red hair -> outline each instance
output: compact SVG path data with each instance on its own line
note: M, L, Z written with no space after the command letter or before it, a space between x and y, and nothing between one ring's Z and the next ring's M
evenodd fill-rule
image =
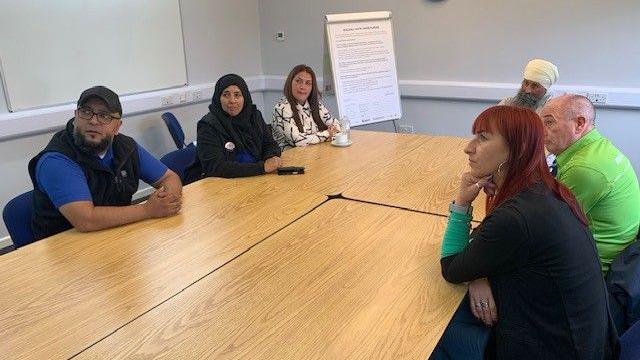
M568 204L572 211L584 225L588 224L586 217L579 206L575 197L568 188L558 182L551 174L545 160L544 143L544 130L542 121L536 113L529 109L510 106L493 106L482 112L476 119L471 130L475 135L481 132L498 133L504 138L509 150L509 154L506 164L507 171L504 175L504 181L497 190L495 196L487 196L486 213L489 214L500 205L513 197L523 190L530 187L540 181L548 188L561 200Z

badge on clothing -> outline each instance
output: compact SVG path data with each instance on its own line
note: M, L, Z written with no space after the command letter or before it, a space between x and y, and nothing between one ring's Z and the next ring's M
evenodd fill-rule
M227 149L229 151L233 151L235 148L235 144L232 142L226 142L225 145L225 149Z

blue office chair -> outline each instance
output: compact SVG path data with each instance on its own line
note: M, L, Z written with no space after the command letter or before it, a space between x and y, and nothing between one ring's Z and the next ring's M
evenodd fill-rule
M637 321L634 325L629 328L620 338L620 360L635 360L640 359L640 321Z
M7 203L3 210L3 219L13 242L15 249L33 242L34 241L34 237L31 226L31 222L33 209L33 191L29 191L14 198Z
M196 146L192 144L188 144L185 148L176 150L169 153L164 156L159 160L173 171L178 174L185 185L185 171L187 167L194 163L196 156Z
M161 116L165 123L169 131L171 136L175 143L178 149L182 149L186 146L185 142L185 136L182 128L175 115L170 112L164 112Z

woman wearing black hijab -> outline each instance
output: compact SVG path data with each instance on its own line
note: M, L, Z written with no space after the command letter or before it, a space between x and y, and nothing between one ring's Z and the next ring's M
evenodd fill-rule
M253 103L246 83L239 75L229 74L222 77L217 81L212 101L209 107L210 112L199 121L197 127L197 162L188 170L189 178L196 178L213 176L228 178L252 176L276 171L282 165L280 148L273 138L264 121L260 112Z

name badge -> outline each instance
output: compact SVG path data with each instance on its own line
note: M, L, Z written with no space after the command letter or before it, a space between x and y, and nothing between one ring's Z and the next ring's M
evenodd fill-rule
M232 142L226 142L225 145L225 149L227 149L229 151L233 151L235 148L235 144Z

